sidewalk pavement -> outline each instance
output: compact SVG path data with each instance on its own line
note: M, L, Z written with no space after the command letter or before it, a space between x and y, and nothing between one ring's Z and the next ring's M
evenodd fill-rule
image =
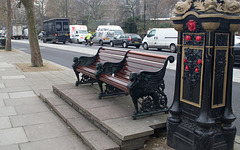
M16 64L30 63L31 61L30 55L16 50L7 53L5 50L0 50L0 150L85 150L89 149L63 121L52 111L48 107L39 97L40 92L48 90L52 90L52 85L75 83L75 73L70 69L48 61L44 59L44 63L48 63L53 64L61 70L53 71L29 72L23 72ZM236 135L235 146L235 150L240 150L240 138Z

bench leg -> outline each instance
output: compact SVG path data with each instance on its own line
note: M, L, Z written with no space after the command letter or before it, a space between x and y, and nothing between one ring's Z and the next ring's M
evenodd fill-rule
M138 117L150 115L157 113L163 112L168 113L167 102L167 98L164 92L162 91L157 90L155 91L144 93L144 91L132 92L130 92L130 96L131 95L135 110L132 115L132 117L134 120Z
M136 117L135 117L138 113L138 99L136 98L132 98L132 101L134 105L135 110L134 111L132 115L132 117L135 121Z
M79 72L78 72L74 70L75 74L77 78L77 80L75 84L75 86L78 86L79 84Z
M100 99L102 99L103 95L103 82L99 80L98 79L98 84L100 89L99 98Z

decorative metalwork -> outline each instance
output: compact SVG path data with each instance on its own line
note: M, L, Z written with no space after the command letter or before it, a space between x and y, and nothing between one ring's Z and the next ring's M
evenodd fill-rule
M84 74L82 74L80 81L76 81L75 85L78 86L80 84L94 83L98 82L96 80L96 79L90 77Z
M91 57L83 56L82 56L78 58L79 57L74 57L73 60L74 63L73 63L72 67L74 71L77 78L77 80L75 84L77 87L80 84L91 83L95 83L96 81L95 79L91 78L86 75L82 75L82 77L80 81L79 74L81 72L77 71L77 67L80 66L89 66L95 63L98 57L99 52L101 48L101 46L98 50L97 54Z
M143 71L137 74L138 73L131 73L130 78L130 82L127 87L132 98L133 103L135 108L135 110L132 115L133 119L137 119L135 118L141 116L145 115L148 115L160 112L168 112L167 103L167 98L164 92L165 86L163 78L165 74L166 68L168 61L171 63L175 60L173 56L169 56L165 62L164 66L158 71L156 72L151 72ZM140 104L140 109L139 107Z
M186 50L185 48L184 62L183 60L184 66L183 64L184 69L183 76L183 82L185 86L184 85L183 94L183 99L199 104L199 93L197 96L195 93L195 88L200 89L201 72L202 64L202 50L195 49L191 49L187 48Z
M186 13L191 7L194 8L200 12L217 12L222 13L239 14L240 12L240 2L237 0L206 0L202 1L188 0L184 1L186 2L181 1L176 4L173 12L177 15L181 15Z
M184 45L199 46L204 46L204 34L193 34L189 33L191 34L184 34Z
M99 99L101 99L103 97L117 95L123 95L123 94L127 95L129 94L111 85L107 84L105 84L105 88L104 92L99 93Z
M193 0L186 0L185 2L181 1L179 2L175 5L175 9L173 11L176 15L180 15L186 13L191 7Z
M240 4L238 0L230 0L232 1L226 0L207 0L203 1L200 1L202 2L198 1L194 2L194 7L200 12L216 12L225 13L236 14L240 13Z
M164 92L165 87L163 78L165 74L166 68L168 61L172 63L174 61L174 57L173 56L169 56L165 61L164 65L160 70L156 72L152 72L142 71L139 73L131 73L129 79L129 83L127 87L135 108L135 110L132 116L134 120L135 118L141 116L148 115L161 112L168 112L167 103L167 98L165 93ZM106 89L107 90L103 91L103 83L102 81L98 79L101 75L102 74L108 74L113 76L114 78L114 74L118 73L124 66L126 59L126 55L125 58L119 63L111 63L109 62L102 64L101 63L97 64L97 68L96 77L97 78L101 93L99 94L99 98L103 98L101 97L105 96L120 94L118 93L123 94L123 92L122 91L107 84ZM139 107L140 104L140 109Z
M226 50L219 50L216 52L216 56L215 63L216 61L215 67L215 71L214 76L215 74L214 81L214 90L213 105L223 104L221 103L223 103L223 99L226 99L223 97L224 89L225 89L224 86L224 82L221 81L224 81L225 74L226 60L226 52L227 54Z
M216 46L228 46L228 40L229 42L228 38L228 34L216 34Z

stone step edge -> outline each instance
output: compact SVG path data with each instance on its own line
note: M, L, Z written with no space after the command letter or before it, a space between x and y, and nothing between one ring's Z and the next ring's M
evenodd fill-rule
M120 138L105 127L97 120L93 118L86 112L85 112L82 110L80 110L84 108L79 108L77 104L76 104L63 93L53 86L53 93L54 93L64 101L67 103L82 115L90 122L96 126L98 128L105 134L106 134L106 136L110 137L113 141L119 145L121 145L126 141L124 141Z
M81 139L87 146L94 150L98 150L103 148L99 148L93 144L92 145L91 139L87 139L89 138L84 136L86 132L80 133L77 128L74 124L73 125L69 118L64 118L64 115L61 115L61 112L55 108L55 105L51 103L48 99L51 98L57 98L67 104L67 102L63 101L60 97L56 96L50 97L48 98L44 96L44 93L46 92L41 92L39 97L52 109L53 109L56 114L72 129ZM98 129L95 125L93 125L95 128L96 129L91 131L99 131L101 132L95 135L97 136L95 137L99 136L102 138L97 138L99 141L99 139L103 140L112 141L112 143L111 144L115 146L107 149L108 150L120 150L120 146L116 143L109 137L104 133L101 133L102 131ZM49 93L55 94L53 92L49 92L47 95L49 96ZM93 124L86 119L85 119L88 123ZM73 107L72 111L73 111L77 112ZM80 114L80 113L78 114L84 118L86 118Z

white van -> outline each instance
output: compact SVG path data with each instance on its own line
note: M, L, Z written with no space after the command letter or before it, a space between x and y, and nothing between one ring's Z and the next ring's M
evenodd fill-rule
M110 40L113 39L114 36L124 34L124 33L121 27L120 26L112 25L99 25L97 29L95 34L93 36L93 40L91 40L95 43L99 43L101 45L106 44L110 44Z
M177 47L177 43L178 33L174 28L154 28L150 30L149 30L147 35L144 38L142 44L143 42L143 47L146 51L149 48L158 48L156 49L160 50L165 48L170 49L171 52L176 52Z
M88 34L87 30L87 26L85 25L72 25L68 26L70 27L70 36L71 42L80 43L84 42L85 40L85 36Z

